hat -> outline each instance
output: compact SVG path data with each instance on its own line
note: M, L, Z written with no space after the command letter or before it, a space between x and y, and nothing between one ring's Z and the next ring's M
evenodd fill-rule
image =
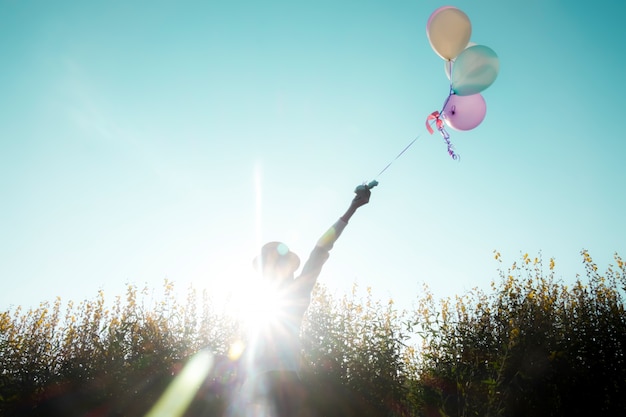
M253 260L253 264L257 271L262 271L262 265L270 265L274 268L279 266L288 268L291 273L295 272L298 268L300 264L300 259L296 254L290 251L287 245L281 242L268 242L262 247L260 255Z

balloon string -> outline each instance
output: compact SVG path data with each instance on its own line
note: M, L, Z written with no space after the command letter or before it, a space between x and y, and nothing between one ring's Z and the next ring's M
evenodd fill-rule
M442 117L445 117L438 111L434 111L427 117L426 124L427 129L430 134L434 134L434 130L431 125L431 121L434 122L435 126L442 136L447 145L448 153L453 160L458 160L459 156L454 152L453 146L451 142L449 133L445 130L445 126ZM448 101L451 95L450 94L444 105L444 109Z
M443 105L442 110L433 112L428 118L426 124L427 129L432 135L433 131L429 121L434 120L438 130L442 135L447 145L449 155L455 160L459 160L459 156L454 152L450 137L444 127L443 121L439 118L443 116L443 110L454 93L453 91L452 84L450 84L450 92ZM392 160L374 177L374 181L379 177L398 159L422 136L419 134Z
M451 97L454 93L453 88L451 83L450 85L450 89L449 94L444 102L444 103L439 113L442 115L443 115L444 110L449 101Z
M442 122L441 125L437 124L438 129L442 135L444 140L447 145L447 149L450 156L453 160L458 160L460 159L459 155L454 152L454 148L450 140L450 137L448 133L445 129ZM444 103L440 112L440 117L445 117L444 111L450 99L454 93L453 87L451 83L450 88L449 94ZM439 122L440 120L438 117L437 121Z
M382 175L389 167L413 145L421 135L420 133L392 160L376 175L375 179L376 179Z

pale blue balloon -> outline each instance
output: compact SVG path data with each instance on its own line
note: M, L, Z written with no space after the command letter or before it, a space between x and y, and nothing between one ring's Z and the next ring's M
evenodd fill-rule
M499 60L497 54L489 47L482 45L475 45L466 49L457 56L452 69L451 80L452 89L456 95L463 96L477 94L489 87L495 80L499 71Z

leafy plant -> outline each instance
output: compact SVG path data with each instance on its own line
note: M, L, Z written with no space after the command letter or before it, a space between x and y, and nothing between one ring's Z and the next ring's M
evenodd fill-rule
M586 250L581 252L587 280L577 277L571 288L555 279L555 262L526 254L506 269L501 266L499 276L488 291L479 289L437 301L425 286L413 311L398 311L392 300L375 300L369 287L362 295L355 285L352 292L337 298L318 284L302 328L302 379L309 392L308 405L319 416L423 416L427 417L620 415L626 408L626 318L623 299L626 288L626 265L618 255L603 275ZM182 303L171 282L165 280L161 293L128 284L125 294L108 301L101 290L93 300L63 303L61 299L41 303L37 308L0 312L0 414L4 416L77 416L86 414L144 416L167 397L166 390L182 384L176 380L190 374L196 377L184 415L220 416L241 383L235 347L246 343L246 336L240 320L218 306L207 292L189 288ZM191 363L207 366L199 377L185 368ZM203 361L194 361L198 352L203 352ZM495 259L502 265L501 255L495 251Z
M418 389L423 407L446 416L538 416L583 415L592 411L597 415L617 415L626 408L626 402L620 394L626 387L624 355L626 344L626 319L622 294L626 283L626 271L622 260L616 253L617 268L610 266L603 277L588 252L581 251L589 282L584 283L578 278L572 289L554 280L554 259L549 260L548 272L544 272L541 257L532 259L526 254L509 268L500 272L500 283L492 283L492 294L487 294L477 289L464 296L443 300L438 310L432 299L427 296L416 313L415 321L420 325L424 342ZM500 254L496 252L496 260L501 261Z

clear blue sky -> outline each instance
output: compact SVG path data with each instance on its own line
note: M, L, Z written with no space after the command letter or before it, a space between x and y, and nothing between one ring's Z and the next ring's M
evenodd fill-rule
M485 289L497 277L493 249L500 251L507 266L526 253L556 259L557 275L570 282L583 268L579 251L587 248L603 270L616 252L626 257L624 134L621 126L624 103L624 5L613 0L582 2L548 0L396 1L350 0L340 1L32 1L0 0L0 303L0 310L16 305L31 306L60 295L63 300L93 298L99 288L110 296L122 293L127 282L159 288L166 277L184 288L188 284L237 287L251 271L251 261L263 241L282 240L304 258L319 236L346 210L356 184L373 179L416 135L419 140L381 176L370 204L357 213L334 249L319 281L341 292L356 282L383 298L391 296L407 307L425 282L440 296L458 294L475 286ZM500 75L484 93L488 113L482 124L470 132L450 132L461 162L451 161L440 135L427 135L424 122L429 113L441 107L449 89L442 61L428 44L424 26L432 10L450 3L467 13L473 26L471 41L491 47L500 57Z

